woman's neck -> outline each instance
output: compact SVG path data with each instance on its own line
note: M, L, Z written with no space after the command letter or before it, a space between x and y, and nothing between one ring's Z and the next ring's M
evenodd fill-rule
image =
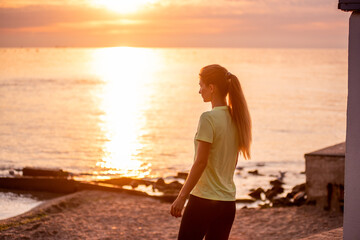
M211 103L212 104L212 108L222 106L227 106L227 102L225 98L223 99L216 99L216 98L212 100Z

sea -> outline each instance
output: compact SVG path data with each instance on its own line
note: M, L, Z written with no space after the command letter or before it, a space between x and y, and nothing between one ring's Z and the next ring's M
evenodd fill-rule
M240 157L234 179L237 189L237 198L247 198L250 190L259 187L270 188L269 182L284 173L285 191L290 191L293 186L305 182L305 163L304 154L345 141L347 88L347 49L219 48L149 48L114 47L110 48L0 48L0 176L9 176L10 172L17 174L25 166L57 168L73 173L75 178L86 180L114 178L124 176L154 180L162 178L167 182L175 181L178 172L189 172L194 160L194 137L201 112L211 110L211 104L203 102L199 92L199 72L202 67L216 63L225 67L239 78L248 104L252 120L253 143L251 149L252 160L245 160ZM25 194L0 192L0 202L13 204L0 204L0 219L19 214L13 210L23 204L30 208L42 202ZM258 169L258 175L248 173ZM142 190L151 192L151 188Z

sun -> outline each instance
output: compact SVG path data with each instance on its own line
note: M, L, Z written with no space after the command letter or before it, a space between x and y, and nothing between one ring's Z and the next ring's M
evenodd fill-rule
M135 12L139 10L144 6L148 4L152 4L158 0L92 0L92 4L96 6L103 7L109 10L124 14L129 13Z

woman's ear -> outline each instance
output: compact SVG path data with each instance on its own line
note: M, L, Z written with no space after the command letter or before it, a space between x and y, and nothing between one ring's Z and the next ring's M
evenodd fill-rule
M211 93L214 93L215 87L215 85L213 84L209 84L209 89Z

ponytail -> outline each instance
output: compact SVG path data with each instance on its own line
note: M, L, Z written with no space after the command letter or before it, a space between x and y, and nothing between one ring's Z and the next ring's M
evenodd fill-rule
M223 67L217 64L214 64L203 67L200 72L200 78L207 84L214 84L218 87L219 93L225 98L228 94L228 101L231 115L232 119L236 126L238 131L239 141L238 151L242 153L243 157L246 159L250 159L250 147L252 139L251 128L251 118L248 109L247 103L245 98L239 81L237 77L229 72Z
M230 74L229 79L230 80L229 87L229 93L228 95L230 111L232 118L236 125L238 130L239 140L239 150L243 155L245 159L251 159L250 151L250 147L252 139L251 128L251 119L246 100L241 87L240 83L238 79L234 74Z

